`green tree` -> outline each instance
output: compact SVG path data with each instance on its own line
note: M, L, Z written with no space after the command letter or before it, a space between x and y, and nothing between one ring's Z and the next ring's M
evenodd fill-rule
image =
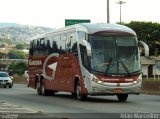
M160 51L160 25L159 23L145 22L141 22L133 21L127 24L124 23L124 25L125 25L131 28L136 32L138 39L139 40L141 40L148 44L150 51L150 55L152 56L157 55L155 56L160 55L158 51Z
M10 60L11 59L26 59L27 58L27 54L22 51L16 50L11 50L11 52L10 50L8 54L7 54Z
M0 62L0 70L3 69L5 69L7 66L8 65Z
M9 70L13 70L11 71L15 74L19 74L20 75L24 74L24 73L28 68L28 64L25 62L20 62L16 63L11 63L9 66Z
M2 43L4 44L0 44L0 48L5 48L6 46L6 44Z
M0 43L11 44L12 44L12 43L11 39L4 38L0 38Z
M5 55L6 57L6 54L1 52L0 53L0 59L2 59Z
M20 50L25 48L25 44L22 44L20 43L16 45L16 48Z

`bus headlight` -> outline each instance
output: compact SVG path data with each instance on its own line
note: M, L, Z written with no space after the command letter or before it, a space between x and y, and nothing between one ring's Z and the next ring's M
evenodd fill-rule
M103 83L104 82L98 79L98 78L93 75L90 77L91 81L92 81L99 84Z
M92 75L88 78L92 81L96 81L95 82L99 80L93 75Z
M143 81L142 80L142 74L140 74L137 80L139 82Z
M96 83L102 84L100 83L102 83L104 82L100 80Z
M98 83L99 80L98 79L94 77L93 79L92 77L92 81L95 81L93 82Z
M138 81L134 81L133 84L139 83L138 82Z
M133 81L133 84L136 84L142 81L142 75L140 74L138 78L136 79L138 80Z
M95 77L93 81L96 83L101 84L104 82L96 78Z

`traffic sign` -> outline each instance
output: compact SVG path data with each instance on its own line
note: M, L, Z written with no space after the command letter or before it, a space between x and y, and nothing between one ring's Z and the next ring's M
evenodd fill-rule
M65 26L74 25L74 24L83 23L90 23L90 20L88 19L65 19Z

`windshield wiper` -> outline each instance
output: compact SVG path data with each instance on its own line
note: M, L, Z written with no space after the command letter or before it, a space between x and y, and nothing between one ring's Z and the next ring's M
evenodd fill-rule
M139 71L131 72L131 75L137 75L142 73L141 70L137 70Z
M105 73L103 72L92 69L91 70L91 71L96 72L103 74Z
M131 72L130 74L129 70L123 61L119 58L118 59L127 73L127 75L131 75Z

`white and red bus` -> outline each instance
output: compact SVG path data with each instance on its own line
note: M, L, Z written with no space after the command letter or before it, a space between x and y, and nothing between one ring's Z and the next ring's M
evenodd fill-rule
M119 101L126 101L128 97L128 94L140 94L142 81L140 59L140 51L138 46L138 42L136 34L133 30L127 27L122 25L110 24L99 24L83 23L79 24L70 26L33 38L30 45L29 57L28 61L29 67L29 86L36 89L39 95L46 95L60 91L66 92L70 92L80 100L85 100L87 97L87 95L116 95Z

